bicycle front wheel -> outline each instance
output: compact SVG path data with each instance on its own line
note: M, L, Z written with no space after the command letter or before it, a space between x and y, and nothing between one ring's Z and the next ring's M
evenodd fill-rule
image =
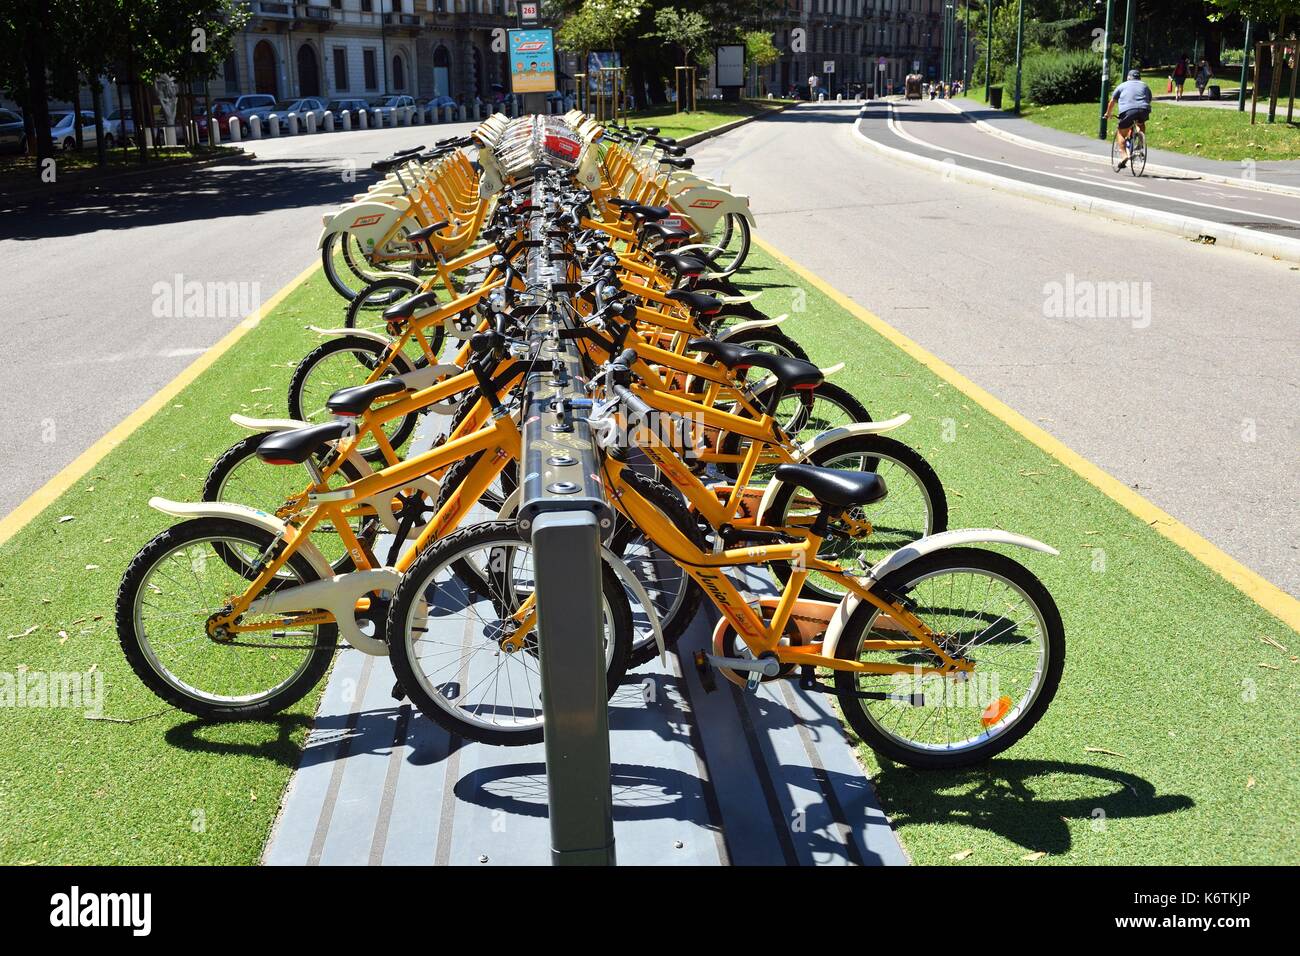
M268 531L230 519L205 517L187 521L162 532L144 547L131 562L120 585L115 609L119 641L130 666L151 691L169 704L200 717L223 720L263 718L297 702L313 688L327 670L338 638L335 624L238 633L222 639L208 635L205 621L248 588L257 556L269 551L277 539ZM321 579L304 555L294 553L284 567L285 574L269 583L268 592ZM247 614L239 623L252 624L257 619Z
M404 690L421 711L452 733L483 743L517 745L541 742L544 733L537 628L518 626L526 614L525 604L535 593L532 546L515 522L489 522L457 531L424 552L404 576L390 606L387 630L392 666ZM632 638L632 614L622 585L610 567L602 566L602 603L607 692L611 697L625 674ZM466 573L479 578L470 587L462 578Z
M841 709L851 728L881 756L915 768L952 769L981 762L1015 744L1041 718L1054 696L1064 667L1065 639L1059 612L1049 592L1027 568L1002 554L973 548L950 548L931 553L885 576L872 590L920 618L950 655L976 664L973 672L959 676L921 675L918 669L938 666L939 657L919 644L908 647L909 636L892 617L864 600L850 616L834 657L866 663L902 664L912 669L906 674L875 674L834 671L834 682Z

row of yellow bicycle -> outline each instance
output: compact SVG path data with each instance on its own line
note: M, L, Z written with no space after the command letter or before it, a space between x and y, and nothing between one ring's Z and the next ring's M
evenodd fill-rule
M718 674L749 692L778 679L835 695L847 724L882 755L917 767L953 767L984 760L1031 729L1052 700L1064 663L1064 631L1050 593L1026 567L985 543L1056 553L1041 542L996 529L950 530L943 484L921 454L890 434L909 418L873 421L867 407L807 358L790 317L765 315L739 284L754 224L745 197L695 172L679 146L653 129L608 129L576 111L563 117L489 118L468 137L401 153L375 165L382 178L326 220L320 242L326 275L343 300L345 323L317 327L323 340L294 369L285 420L235 418L250 434L217 458L196 503L150 502L179 521L144 546L125 573L117 603L117 630L131 666L156 694L181 709L216 720L264 716L299 700L321 680L340 642L391 660L401 695L455 734L498 745L535 742L543 732L532 549L520 522L521 413L528 376L544 362L530 333L541 315L561 323L582 357L587 423L598 442L602 488L618 516L602 542L604 639L608 688L674 644L707 602L718 612L710 648L690 659L707 688ZM556 271L544 289L529 280L523 261L542 235Z

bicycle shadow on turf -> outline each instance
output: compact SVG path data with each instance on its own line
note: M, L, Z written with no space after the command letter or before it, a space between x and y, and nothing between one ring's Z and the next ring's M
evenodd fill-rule
M174 725L165 732L164 738L169 745L188 752L253 757L270 761L296 769L314 722L308 714L280 714L263 720L237 721L212 721L193 719Z
M982 767L950 772L917 771L879 758L880 769L870 777L894 826L956 823L989 831L1029 850L1058 856L1072 849L1071 823L1086 822L1100 836L1111 821L1169 814L1195 806L1195 801L1185 794L1158 794L1155 785L1134 773L1093 764L1046 760L996 759Z

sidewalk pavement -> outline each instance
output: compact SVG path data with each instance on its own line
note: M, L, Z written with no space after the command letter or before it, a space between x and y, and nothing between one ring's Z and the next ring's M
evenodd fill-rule
M1300 160L1260 161L1248 167L1241 161L1212 160L1149 147L1148 163L1199 174L1239 180L1252 178L1242 175L1249 168L1256 182L1300 190ZM983 122L997 130L1039 142L1051 147L1069 149L1110 161L1110 143L1044 126L1002 110L995 110L979 102L965 98L955 98L946 101L972 118Z

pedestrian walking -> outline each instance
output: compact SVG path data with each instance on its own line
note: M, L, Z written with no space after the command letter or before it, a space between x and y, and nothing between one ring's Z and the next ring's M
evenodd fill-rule
M1206 60L1203 56L1199 62L1195 78L1195 82L1198 92L1198 98L1204 99L1205 88L1206 89L1214 75Z
M1173 84L1175 100L1181 100L1184 86L1189 74L1188 56L1185 52L1180 57L1174 69L1173 76Z

